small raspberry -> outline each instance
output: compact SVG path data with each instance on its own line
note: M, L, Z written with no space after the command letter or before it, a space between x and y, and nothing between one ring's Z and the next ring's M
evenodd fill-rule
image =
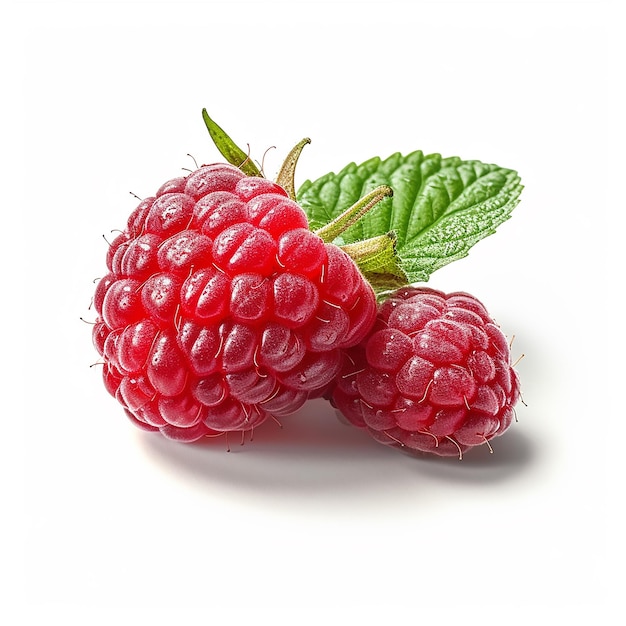
M374 292L347 254L310 231L305 213L280 186L260 177L247 176L234 166L218 164L201 167L189 175L166 182L153 197L143 200L129 218L125 230L113 240L107 255L108 274L98 282L93 303L98 316L93 332L94 345L104 360L104 384L136 425L180 441L192 441L225 431L250 431L271 415L279 417L294 413L310 396L331 383L340 368L342 349L358 344L369 331L377 314Z
M378 442L410 451L430 452L443 456L461 455L468 448L486 443L495 436L501 435L511 424L519 394L519 380L510 363L510 352L508 343L481 303L471 295L459 292L447 294L428 288L408 287L397 291L381 305L372 331L361 344L345 351L344 362L332 395L332 402L349 422L368 431Z

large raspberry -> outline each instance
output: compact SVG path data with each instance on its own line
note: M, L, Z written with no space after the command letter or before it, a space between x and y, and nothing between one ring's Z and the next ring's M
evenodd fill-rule
M193 441L216 433L253 430L270 415L281 417L295 412L310 395L327 386L339 371L342 349L359 343L371 328L376 315L375 295L350 258L339 248L325 242L309 230L306 215L281 187L263 178L246 176L234 166L219 164L201 167L189 175L166 182L153 197L143 200L128 219L127 227L111 244L107 257L108 274L98 282L93 302L98 315L93 334L95 347L104 359L104 384L138 426L180 441Z
M366 429L378 442L411 451L429 452L444 456L459 455L472 446L488 443L492 437L500 435L510 426L519 394L519 380L510 363L510 346L479 300L468 294L459 292L447 294L428 288L407 287L396 292L381 305L372 333L358 346L348 350L332 396L333 403L352 424Z

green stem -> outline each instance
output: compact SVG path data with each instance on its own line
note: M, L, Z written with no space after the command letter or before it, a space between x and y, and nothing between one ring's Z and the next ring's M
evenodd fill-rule
M340 215L327 224L314 232L326 242L330 243L337 237L351 226L357 222L380 201L393 195L393 190L386 185L382 185L371 191Z

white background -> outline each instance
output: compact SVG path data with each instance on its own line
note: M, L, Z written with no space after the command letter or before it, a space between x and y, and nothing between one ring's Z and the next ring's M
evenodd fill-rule
M625 69L618 56L621 23L615 4L606 2L230 2L9 3L3 7L3 388L2 476L6 483L4 611L18 609L5 623L137 624L266 623L458 623L462 619L488 624L618 623L623 554L621 501L624 493L624 365L622 224L624 172L616 148L623 129L621 91ZM518 405L518 421L489 451L484 447L467 453L464 460L413 459L372 442L364 434L339 423L324 402L315 402L277 428L270 422L247 445L184 446L135 429L102 386L90 335L92 281L104 272L105 241L137 204L130 191L144 197L193 163L220 160L200 119L202 106L259 161L268 147L264 171L273 178L289 148L306 135L313 139L300 160L297 184L373 156L418 149L495 163L518 170L526 188L512 218L460 260L432 275L431 287L471 291L484 302L513 341L526 405Z

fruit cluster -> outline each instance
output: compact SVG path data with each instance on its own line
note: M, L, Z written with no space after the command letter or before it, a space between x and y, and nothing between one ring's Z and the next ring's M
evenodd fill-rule
M128 219L126 227L111 243L106 258L108 273L97 283L93 303L97 316L92 339L103 361L104 384L136 425L177 441L189 442L234 431L251 431L271 416L277 418L295 413L310 397L325 396L348 422L370 433L379 442L411 452L461 456L470 447L484 444L510 427L519 393L519 379L510 362L509 344L478 299L464 293L447 294L412 284L377 294L363 271L363 255L354 260L345 248L332 243L337 229L312 232L307 216L291 190L232 164L206 165L163 184L153 196L142 200Z

